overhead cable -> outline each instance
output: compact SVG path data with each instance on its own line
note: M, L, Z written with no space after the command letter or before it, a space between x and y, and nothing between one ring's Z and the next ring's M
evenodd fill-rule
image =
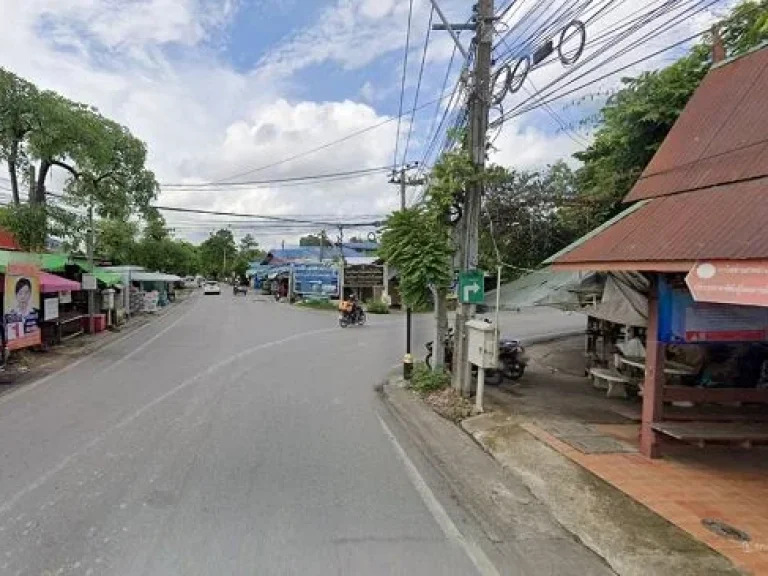
M398 117L393 159L392 172L396 170L398 154L402 115L403 117L403 105L405 90L405 85L410 44L411 25L413 10L413 0L409 0L409 7L407 19L406 35L401 80L401 86L399 100Z
M427 30L423 47L422 55L415 92L413 106L410 119L406 141L401 164L405 166L407 162L407 155L415 121L416 110L418 102L429 43L434 12L434 6L430 11L427 26Z

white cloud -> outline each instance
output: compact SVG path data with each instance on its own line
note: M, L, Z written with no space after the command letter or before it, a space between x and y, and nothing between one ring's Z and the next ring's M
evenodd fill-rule
M386 119L370 105L384 98L388 89L399 90L399 65L404 43L408 0L335 0L308 29L286 33L286 39L267 51L253 71L242 74L220 60L215 48L235 14L239 0L145 0L130 2L111 0L0 0L0 64L48 89L54 89L71 98L96 105L107 115L125 124L149 145L151 166L163 182L203 181L227 176L270 163L339 138ZM313 187L287 186L224 192L165 192L160 200L165 204L229 211L278 214L369 214L385 212L397 205L397 191L378 174L364 179L321 183ZM253 175L257 178L351 170L389 164L397 125L392 121L355 139ZM348 69L359 69L384 56L395 62L385 79L373 77L360 88L359 100L369 103L295 101L289 97L298 72L321 63ZM564 133L553 133L551 126L513 120L506 123L493 159L513 167L536 167L570 154L576 146ZM454 48L446 32L433 32L421 101L431 100L442 81L445 63ZM429 0L415 0L408 86L414 83L429 11ZM587 28L592 38L638 7L624 1L598 26ZM441 4L451 22L467 20L470 5L460 0L443 0ZM673 40L666 34L639 50L610 62L611 69ZM564 69L556 64L532 75L539 89ZM679 27L678 37L705 26L710 16L697 17ZM261 0L278 10L299 9L302 3L292 0ZM200 217L173 215L168 220L186 226L199 223ZM430 106L413 133L412 147L426 137L417 130L433 112ZM183 47L182 57L168 59L167 47ZM504 103L507 111L522 100L517 94ZM405 109L412 105L412 90Z
M371 81L366 81L363 85L360 90L360 97L366 102L370 103L374 101L376 97L376 93Z
M510 121L505 124L504 129L496 140L493 145L495 149L490 156L491 161L497 164L523 170L534 170L555 162L559 160L565 160L574 167L576 163L572 157L573 153L584 148L563 132L556 133L546 132L534 126L524 125L518 121Z

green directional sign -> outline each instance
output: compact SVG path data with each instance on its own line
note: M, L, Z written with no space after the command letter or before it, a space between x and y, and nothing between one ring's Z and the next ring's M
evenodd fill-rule
M460 302L467 304L482 304L484 301L484 272L481 270L469 270L459 274L458 295Z

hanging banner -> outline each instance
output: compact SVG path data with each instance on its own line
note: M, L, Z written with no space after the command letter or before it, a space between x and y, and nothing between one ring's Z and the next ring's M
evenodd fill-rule
M4 317L8 350L24 348L41 344L41 335L38 323L40 318L39 304L40 296L39 270L34 265L24 264L8 264L6 268L4 302Z
M768 337L768 308L764 307L735 305L695 301L689 290L683 285L673 285L662 279L659 285L659 341L667 343L735 342L765 341Z
M761 261L701 262L696 264L686 277L685 281L694 299L698 302L708 302L768 307L768 260Z

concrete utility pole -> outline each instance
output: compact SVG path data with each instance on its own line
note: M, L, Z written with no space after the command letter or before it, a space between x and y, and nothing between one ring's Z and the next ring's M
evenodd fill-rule
M398 178L392 177L389 183L399 184L400 190L401 210L405 210L407 206L406 199L406 192L407 186L416 186L424 183L423 179L415 179L407 177L407 170L418 166L418 162L415 162L401 167ZM412 314L412 308L406 307L406 348L404 362L404 377L410 380L410 372L413 363L411 354Z
M469 116L469 147L472 160L480 172L485 167L486 137L488 122L490 95L491 58L493 33L494 0L479 0L477 7L474 44L476 50L472 83ZM478 268L478 244L483 185L479 183L467 190L462 220L458 226L459 272ZM461 303L457 311L454 332L453 385L465 396L470 395L471 379L470 367L467 362L467 348L465 324L474 314L474 305ZM445 23L446 29L457 29L460 25L452 26Z
M87 241L87 257L89 270L91 274L94 274L94 255L95 235L93 213L93 206L91 202L88 211L88 228L89 226ZM95 290L87 290L88 302L89 333L93 334L95 330L94 322L95 306Z

